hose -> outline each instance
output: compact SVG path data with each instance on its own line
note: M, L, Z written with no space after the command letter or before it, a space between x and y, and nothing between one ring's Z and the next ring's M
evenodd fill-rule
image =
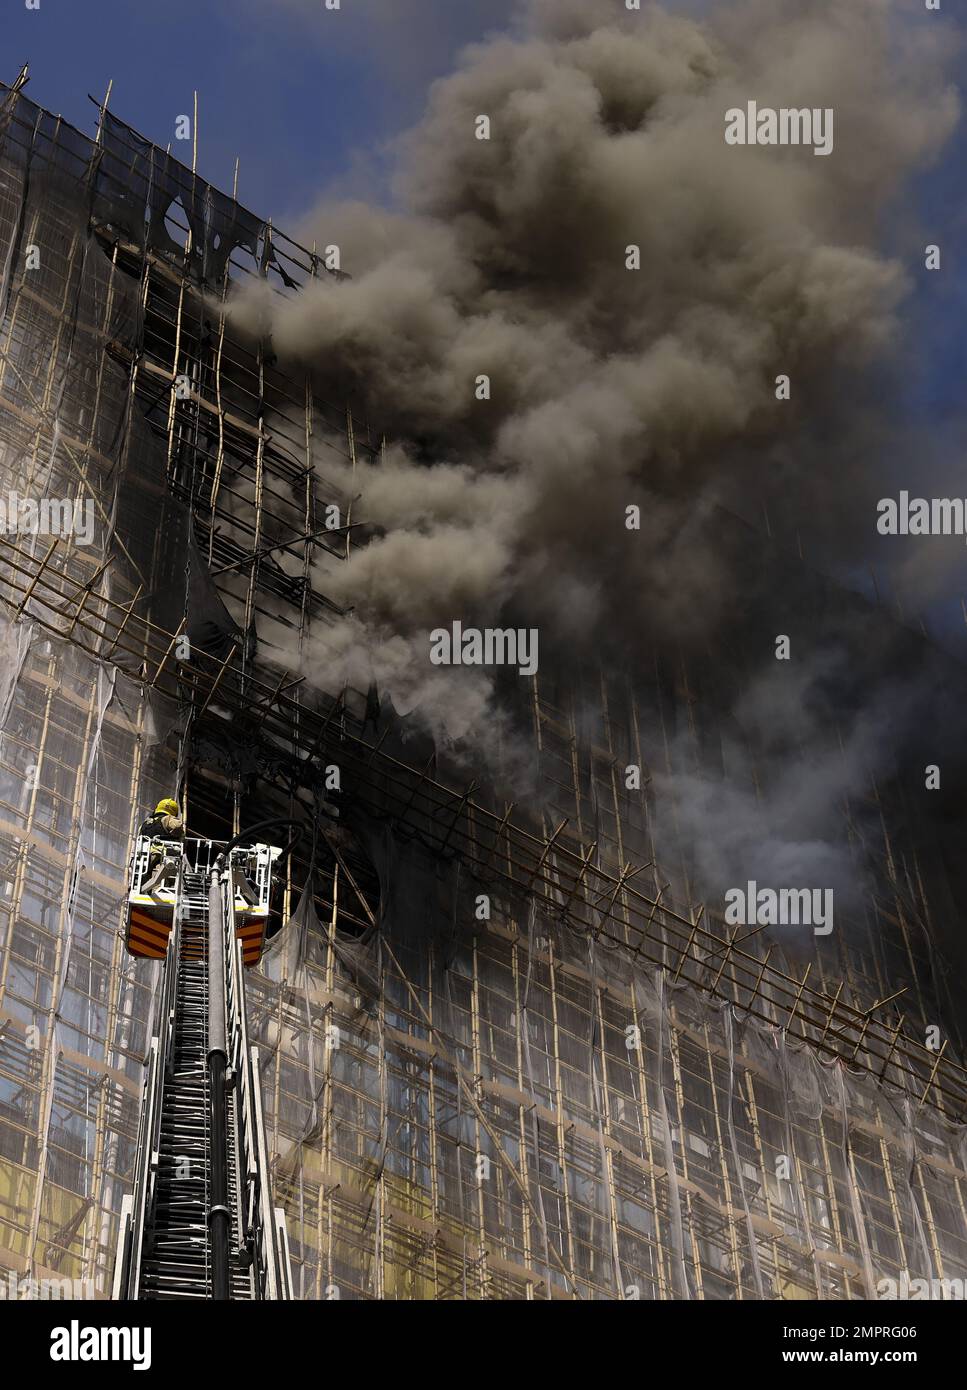
M284 826L294 827L282 849L280 858L284 858L295 846L304 835L305 829L304 824L290 818L271 818L257 823L240 832L228 844L222 853L227 860L233 849L243 841L252 841L256 833L268 829Z

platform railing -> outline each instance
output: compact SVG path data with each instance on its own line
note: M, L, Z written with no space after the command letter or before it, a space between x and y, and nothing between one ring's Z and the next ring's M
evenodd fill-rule
M161 988L156 1028L149 1045L137 1141L135 1178L132 1192L123 1198L112 1294L115 1299L138 1299L139 1286L145 1230L154 1208L158 1169L158 1152L165 1081L170 1068L178 958L181 929L180 910L182 875L180 869L176 887L173 940L161 966Z

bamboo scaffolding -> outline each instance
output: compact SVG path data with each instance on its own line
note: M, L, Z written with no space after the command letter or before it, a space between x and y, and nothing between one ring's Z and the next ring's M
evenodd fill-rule
M381 814L405 813L402 820L430 846L468 857L468 866L477 871L494 862L499 836L506 846L506 861L488 870L514 890L536 896L553 918L566 920L581 931L594 932L596 921L580 891L585 882L598 897L614 899L604 915L612 927L601 935L618 943L631 945L644 958L665 965L666 947L677 964L676 978L722 993L725 963L730 971L724 996L765 1021L775 1021L762 1000L765 984L784 1028L823 1051L871 1067L881 1062L897 1081L936 1091L943 1112L960 1121L967 1109L967 1069L870 1019L868 1012L797 981L774 966L635 889L560 843L564 821L545 839L471 799L468 791L454 792L343 729L326 727L326 716L299 706L257 674L242 676L230 659L195 651L190 663L180 663L165 692L205 710L221 709L244 730L255 701L259 704L262 736L290 743L296 708L299 712L299 750L314 750L343 769L343 787ZM86 588L71 575L33 557L7 536L0 547L0 593L14 608L31 600L31 617L54 635L67 636L50 614L61 604L78 604ZM145 653L159 664L174 642L173 636L104 595L90 595L84 615L77 614L70 640L98 658L108 644L143 661ZM633 926L630 934L614 914L619 891L625 896ZM723 966L710 987L703 964L709 953L721 954ZM475 829L472 836L463 828L471 805ZM660 926L660 942L652 931Z
M53 716L61 642L183 705L195 730L224 731L285 761L292 785L317 779L316 763L340 767L346 818L386 819L499 896L491 923L452 926L467 966L469 1058L449 991L449 947L435 938L410 959L401 945L381 959L377 1013L369 1019L344 977L337 934L357 940L377 922L364 884L333 840L324 967L305 961L278 987L253 979L253 1013L276 1032L266 1060L275 1183L298 1237L301 1291L308 1296L397 1296L417 1288L431 1297L615 1297L615 1273L627 1261L644 1296L673 1297L680 1284L670 1229L680 1201L688 1279L699 1295L727 1284L741 1299L752 1287L741 1257L754 1244L768 1295L855 1296L861 1280L848 1252L853 1215L836 1197L840 1116L795 1125L751 1058L735 1056L736 1103L749 1105L736 1153L757 1167L762 1189L747 1227L725 1147L731 1118L712 1010L698 1026L678 1012L681 999L721 1000L811 1046L819 1056L855 1066L951 1119L964 1118L967 1078L945 1042L938 1056L877 1015L897 998L881 975L852 1004L805 972L797 979L779 968L755 932L730 933L703 908L673 904L653 858L632 864L633 851L650 837L645 796L620 796L609 689L602 674L598 696L605 747L580 739L574 693L554 712L533 682L535 729L553 814L547 835L516 805L490 806L485 788L449 788L436 778L434 759L415 769L384 752L385 729L366 739L348 694L306 708L305 687L284 671L261 671L227 648L175 658L179 635L150 621L151 577L122 597L123 574L111 573L111 595L93 592L104 567L62 546L41 557L8 538L0 543L0 601L56 641L43 686L33 663L25 680L44 693L37 763L56 762ZM132 346L77 315L72 331L98 354L96 405L106 371L129 373L132 397L171 464L167 488L193 509L200 549L232 600L244 599L247 620L290 606L302 644L314 615L340 611L311 587L312 556L348 554L356 496L335 533L317 528L320 458L329 447L353 466L367 445L348 408L324 400L299 378L289 380L226 333L227 267L215 336L206 343L203 322L212 305L187 264L97 225L95 235L113 265L112 295L125 274L142 280L141 337ZM665 1077L681 1148L677 1186L656 1135L655 1052L647 1037L630 1053L621 1044L629 1006L578 966L600 942L701 991L668 991ZM92 408L89 428L55 416L53 367L43 391L2 400L37 469L58 436L64 464L91 490L109 479L117 461L99 453ZM935 1200L940 1181L963 1219L966 1178L920 1158L912 1184L936 1267L943 1271L945 1207ZM102 1230L76 1213L42 1224L51 1259L76 1248L72 1222L84 1233L84 1266L102 1270L110 1251L111 1202L101 1199ZM60 883L68 863L36 850L42 793L33 789L18 834L13 901L19 904L39 863ZM49 314L62 349L77 237L61 284L19 289L9 321ZM817 1141L825 1168L801 1161L795 1230L770 1178L780 1118L788 1124L782 1142L803 1155ZM878 1139L893 1230L902 1234L905 1174L899 1142ZM490 1143L497 1162L493 1185L478 1184L453 1207L453 1166ZM133 1142L133 1121L108 1121L109 1087L98 1084L90 1191L107 1162L106 1126ZM270 228L262 252L281 258L293 277L318 275L319 258ZM898 922L919 992L916 934L925 911L912 890ZM352 1065L313 1064L312 1049L335 1020ZM546 1024L536 1077L526 1062L528 985L532 1020ZM683 662L679 678L693 740L698 738L696 684ZM530 950L513 917L531 903L544 946ZM602 1094L582 1100L583 1062L600 1069ZM112 980L128 982L121 941L112 940ZM15 111L11 138L30 149L34 131ZM634 691L630 749L645 776ZM699 1135L713 1143L711 1158L685 1147ZM139 787L141 743L135 740L131 788ZM173 391L178 369L192 377L186 397ZM242 824L238 786L231 790L233 828ZM830 1232L812 1212L813 1201L828 1204ZM856 1113L849 1121L859 1135L878 1133ZM56 697L80 709L85 701L73 688ZM466 1140L453 1116L465 1096ZM300 575L285 571L286 554L302 559ZM600 1218L605 1228L598 1245L586 1234ZM604 1182L604 1201L581 1196ZM132 164L133 194L147 194ZM251 272L235 257L232 278ZM382 1144L377 1168L366 1156Z

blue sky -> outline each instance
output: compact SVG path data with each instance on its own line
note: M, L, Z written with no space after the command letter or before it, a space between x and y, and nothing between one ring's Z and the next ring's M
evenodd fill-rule
M96 118L88 93L101 98L113 77L112 110L162 146L173 139L175 117L192 111L192 90L199 90L200 174L230 190L236 155L240 163L239 198L253 211L289 228L325 188L374 196L387 145L420 116L430 82L450 71L459 48L505 22L514 0L342 0L340 12L327 12L322 0L40 0L40 10L28 11L21 0L0 0L1 78L11 82L24 60L31 63L30 97L90 133ZM914 427L927 421L932 454L917 464L936 494L967 496L964 373L967 356L967 200L963 170L967 169L967 123L965 119L940 163L918 179L883 238L911 268L914 287L901 347L900 412ZM967 591L967 572L947 577L947 600L930 616L949 631L959 625L959 593ZM927 240L941 243L945 260L943 274L926 273L919 248ZM705 0L669 0L669 7L700 11Z
M111 110L163 147L173 138L175 117L192 111L192 91L199 90L199 172L212 182L230 189L236 155L240 158L239 200L283 226L313 201L321 188L352 170L358 153L371 155L419 117L430 81L450 70L456 50L506 16L510 0L343 0L340 12L326 12L323 0L43 0L38 11L27 11L22 0L0 0L1 78L11 82L25 60L31 63L30 97L86 131L93 131L96 114L87 93L102 98L112 77Z
M385 145L419 117L430 82L450 70L460 47L506 21L513 0L343 0L340 12L326 12L322 0L40 0L40 10L28 11L21 0L0 0L1 78L12 81L23 61L31 61L30 97L87 131L93 131L95 114L87 93L102 97L113 77L112 110L162 146L173 138L175 117L191 111L193 90L199 91L199 173L220 186L230 189L236 155L240 158L239 198L254 211L290 226L325 187L352 187L372 167L378 174ZM948 368L963 353L967 336L967 277L962 248L967 246L967 208L962 171L967 167L967 121L939 167L923 177L908 202L917 210L917 222L943 243L947 265L942 275L917 274L920 289L912 310L930 326L930 354L910 376L910 406L943 417L959 410L962 373ZM676 0L680 9L702 8L691 0Z

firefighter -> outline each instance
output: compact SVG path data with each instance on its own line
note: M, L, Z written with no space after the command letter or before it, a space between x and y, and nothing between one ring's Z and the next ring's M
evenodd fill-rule
M185 828L176 799L166 798L160 800L154 812L140 825L139 836L151 839L148 861L147 878L143 886L142 892L150 893L162 878L165 866L165 852L161 841L184 841Z
M183 840L185 833L184 821L181 817L177 801L171 798L161 799L154 812L142 823L138 836L161 840Z

